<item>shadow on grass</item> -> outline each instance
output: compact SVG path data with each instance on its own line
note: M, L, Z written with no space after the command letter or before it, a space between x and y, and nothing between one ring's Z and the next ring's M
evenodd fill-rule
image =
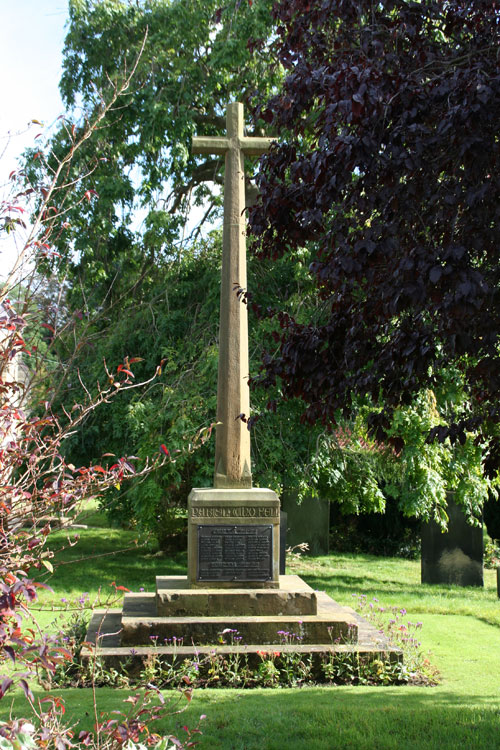
M450 585L438 584L434 587L430 585L414 584L403 582L387 580L382 583L379 579L368 576L358 577L354 576L334 575L322 576L306 574L301 576L311 586L317 590L321 585L324 589L334 590L332 589L345 590L351 593L354 587L361 593L368 595L382 591L387 594L398 595L402 592L412 597L423 599L433 595L463 601L465 594L473 597L484 593L483 589L472 587L466 588ZM363 590L359 591L361 585Z
M269 750L278 750L282 748L330 750L337 747L370 750L377 748L448 748L473 747L478 750L497 746L500 727L498 695L456 697L453 693L430 689L386 688L312 688L293 691L261 691L254 693L219 692L216 703L205 704L204 696L197 693L196 702L191 711L194 718L200 709L208 715L203 740L207 747L215 747L227 750L265 748ZM189 724L189 715L182 719Z
M185 575L187 566L187 554L183 552L167 556L155 551L149 544L141 544L136 533L119 529L99 528L54 533L54 542L52 547L55 552L54 574L44 580L56 594L80 594L84 591L94 595L101 586L104 591L108 590L112 581L133 591L143 588L147 591L155 591L155 575ZM78 542L71 546L68 541L68 537L73 543L75 534L79 536Z
M313 589L326 592L340 603L356 608L356 600L359 595L366 595L368 602L375 597L384 605L404 607L414 613L457 614L469 615L484 623L500 628L500 602L494 590L477 587L463 587L441 584L434 585L408 582L407 580L380 579L375 576L362 574L357 575L345 574L341 571L320 573L315 572L304 572L301 576Z
M485 750L497 747L500 728L499 700L497 695L457 695L442 688L414 688L402 686L386 688L348 687L316 687L300 689L265 690L197 690L189 707L179 716L172 716L160 722L154 729L166 733L175 732L181 737L183 725L194 727L202 714L206 714L199 748L216 748L220 750L333 750L337 748L355 748L359 750L422 750L470 748ZM90 728L92 717L91 690L64 690L63 695L66 702L68 720L81 720L84 728ZM97 692L100 711L112 711L120 707L128 692L100 687Z

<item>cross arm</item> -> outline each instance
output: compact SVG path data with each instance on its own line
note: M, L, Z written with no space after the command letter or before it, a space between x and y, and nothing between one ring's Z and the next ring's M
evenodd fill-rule
M268 151L271 145L276 139L267 137L257 137L247 136L240 139L240 147L247 156L255 156L260 155Z
M192 139L192 154L224 154L228 149L230 145L228 139L224 137L214 137L194 136Z

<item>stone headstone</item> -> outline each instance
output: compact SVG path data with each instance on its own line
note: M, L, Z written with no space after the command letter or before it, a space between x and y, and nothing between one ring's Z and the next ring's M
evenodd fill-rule
M283 494L282 501L283 510L287 513L287 546L292 547L306 541L309 546L309 552L314 555L321 555L328 554L329 548L329 502L320 498L305 497L299 505L297 498L297 493L293 491L288 491Z
M483 537L482 526L472 526L467 522L463 510L449 496L447 510L449 518L448 530L443 533L438 524L432 521L422 525L421 574L422 583L434 583L455 584L461 586L483 586Z

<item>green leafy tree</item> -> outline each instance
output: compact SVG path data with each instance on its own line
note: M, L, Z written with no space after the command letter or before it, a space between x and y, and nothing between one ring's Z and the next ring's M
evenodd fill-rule
M162 548L168 545L178 525L178 509L185 507L190 489L195 486L211 486L213 482L214 441L209 440L216 412L219 295L221 252L221 232L213 232L207 239L200 241L178 259L165 264L155 286L151 287L147 304L136 304L133 299L123 304L120 317L104 333L100 322L95 328L84 316L77 322L80 347L73 360L72 375L56 395L54 408L72 398L77 399L86 387L90 391L102 371L103 362L126 362L133 352L133 370L137 378L161 365L160 377L147 389L132 396L117 394L113 403L90 415L82 428L67 441L65 451L75 463L84 462L87 456L110 451L119 454L125 445L142 461L159 452L167 452L172 459L140 483L117 489L106 500L111 516L123 522L135 520L156 534ZM252 432L253 474L256 485L272 487L280 493L285 488L298 488L302 493L313 491L304 480L321 431L300 424L298 403L289 403L277 414L278 428L274 419L263 418ZM286 263L264 266L253 261L249 269L250 284L265 287L269 302L279 298L293 310L304 307L303 265ZM263 338L269 333L264 322L250 328L252 366L257 367ZM264 412L270 394L263 392L253 397L253 411ZM62 336L60 345L61 359L67 343Z
M232 0L223 7L213 0L70 0L68 29L63 56L63 73L60 85L63 101L76 118L76 132L100 105L100 91L136 58L139 49L144 46L126 102L121 103L71 166L67 180L76 180L75 191L81 200L76 211L67 206L65 235L56 244L62 256L58 263L71 281L69 300L72 307L110 305L125 294L138 294L167 256L178 255L188 212L194 204L207 216L215 216L220 203L216 186L223 183L223 160L219 157L194 158L190 153L191 136L196 132L208 135L224 133L226 104L232 99L247 100L257 89L260 96L268 96L281 78L280 66L270 65L265 48L256 50L248 44L250 39L268 39L272 33L271 0ZM74 134L64 121L51 144L56 160ZM90 182L77 183L80 172L91 172ZM249 132L255 131L259 123L248 121ZM30 168L36 172L37 160L33 160Z

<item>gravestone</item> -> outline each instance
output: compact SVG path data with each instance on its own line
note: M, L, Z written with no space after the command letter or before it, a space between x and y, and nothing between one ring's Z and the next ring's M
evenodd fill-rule
M328 554L329 548L329 501L320 498L306 497L298 504L297 493L289 490L282 495L282 505L287 514L287 545L291 547L306 542L309 546L309 553L313 555L323 555Z
M448 530L443 533L437 523L432 521L422 525L421 572L421 583L436 583L455 584L461 586L483 586L483 537L482 526L472 526L467 522L463 510L453 501L451 493L448 498L447 511L449 517Z
M281 509L280 514L280 554L279 569L280 575L284 575L286 571L286 559L287 537L287 526L288 520L287 513Z

